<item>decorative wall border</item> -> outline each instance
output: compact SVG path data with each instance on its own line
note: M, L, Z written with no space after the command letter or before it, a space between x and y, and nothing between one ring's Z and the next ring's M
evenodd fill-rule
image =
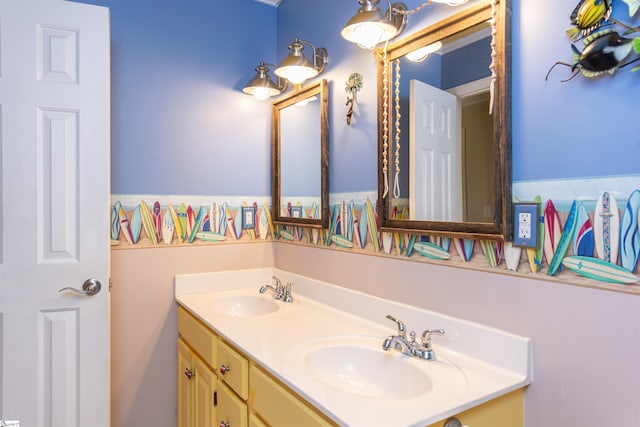
M540 279L592 286L639 294L637 255L640 250L639 206L629 208L627 200L619 197L625 187L619 179L608 179L593 185L597 190L613 184L619 189L609 193L614 201L618 199L618 216L621 227L625 224L631 237L620 237L621 250L625 240L635 254L636 259L633 270L621 266L622 255L605 264L595 253L584 255L575 253L574 237L582 225L577 224L577 209L563 209L568 205L564 199L558 199L557 204L564 207L555 211L557 231L555 253L562 252L550 259L510 245L488 240L475 240L399 233L383 233L378 230L374 192L351 194L333 194L330 200L330 228L322 230L273 224L270 215L270 197L180 196L112 196L112 248L116 250L126 248L208 244L221 244L272 241L389 257L412 261L431 262L463 268L498 271ZM589 206L587 218L593 224L599 214L595 209L597 195L589 195L584 186L576 185L574 192L562 191L563 195L576 193L581 195L575 206ZM162 222L167 215L172 215L172 222L179 222L182 235L178 238L177 227L173 230L171 242L163 241L162 234L156 227L154 219L157 211ZM528 184L514 184L514 194L527 194L521 201L531 201ZM558 183L545 182L540 188L557 191ZM556 202L546 198L541 200L541 213L545 206ZM640 190L630 190L629 201L635 193L640 197ZM585 185L590 186L598 180L584 180ZM303 212L311 208L301 203ZM154 211L152 207L157 201L159 208ZM570 233L563 230L565 226L571 227ZM148 237L155 230L155 240ZM211 221L215 211L220 213ZM122 231L128 225L129 231ZM148 204L144 200L154 201Z

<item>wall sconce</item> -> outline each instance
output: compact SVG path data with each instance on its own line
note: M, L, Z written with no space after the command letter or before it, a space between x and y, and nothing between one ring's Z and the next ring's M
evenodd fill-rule
M387 0L388 8L384 15L378 7L379 0L358 0L361 7L359 11L350 19L341 32L341 36L345 39L355 43L359 46L370 50L374 48L378 43L385 42L399 35L405 28L407 21L407 16L420 10L431 3L444 3L454 7L465 3L469 0L429 0L409 11L404 3L392 3Z
M328 51L324 48L316 48L312 43L297 38L288 46L289 54L274 71L276 75L289 81L295 85L299 85L303 83L308 79L315 77L323 72L328 62ZM305 44L311 47L312 51L312 60L308 59L303 52Z
M272 96L277 96L287 88L288 84L287 80L281 81L278 77L278 85L269 77L269 70L266 63L262 62L254 69L257 73L255 77L248 82L242 91L247 94L252 95L257 99L262 101L267 99Z
M401 33L406 25L407 19L406 14L399 13L395 11L406 11L408 7L403 3L391 3L387 0L389 7L384 15L378 6L379 0L358 0L361 7L357 13L349 20L341 32L341 36L347 40L357 44L361 47L371 50L379 43L387 41L395 37Z

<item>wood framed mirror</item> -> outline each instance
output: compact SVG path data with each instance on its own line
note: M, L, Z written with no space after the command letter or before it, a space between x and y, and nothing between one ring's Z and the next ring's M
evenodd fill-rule
M328 228L329 222L328 193L329 195L329 158L328 147L329 143L328 90L327 81L323 79L316 83L296 89L290 94L272 103L272 215L274 223L286 225L294 225L318 228Z
M511 150L511 56L510 33L511 0L497 0L493 38L491 25L492 11L491 1L486 0L469 7L417 32L376 51L378 90L378 209L381 230L455 237L512 240ZM492 109L490 114L490 87L493 81ZM493 55L493 79L490 65L492 61L492 40L494 44Z

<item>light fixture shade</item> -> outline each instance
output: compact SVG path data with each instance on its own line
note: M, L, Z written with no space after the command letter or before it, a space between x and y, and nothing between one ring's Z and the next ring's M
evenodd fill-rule
M379 0L360 0L361 8L347 23L341 32L341 36L345 39L367 49L372 49L379 43L387 41L395 37L403 30L406 23L406 16L397 13L393 13L392 9L401 10L406 10L406 6L402 3L395 3L391 5L391 9L385 15L378 7Z
M274 71L276 75L289 81L295 85L300 85L305 81L316 76L323 71L327 62L327 53L326 49L322 48L317 49L310 43L296 38L288 47L290 51L288 55ZM313 49L313 61L308 59L303 53L304 47L303 43L307 44Z
M301 51L297 56L291 53L285 58L275 70L275 74L290 81L292 83L296 85L301 84L308 79L318 75L318 71L313 66L313 65Z
M278 96L284 89L284 87L278 85L272 81L268 74L268 69L265 63L261 62L257 68L255 69L257 73L255 77L248 82L242 90L246 94L252 95L259 100L265 100L272 96Z

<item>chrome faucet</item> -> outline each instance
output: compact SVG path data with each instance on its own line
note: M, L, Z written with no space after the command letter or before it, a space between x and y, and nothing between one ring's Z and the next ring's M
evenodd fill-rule
M408 356L430 361L436 360L436 355L431 345L431 339L432 335L442 335L446 332L441 329L428 329L423 332L420 344L416 340L416 335L414 331L410 331L408 339L407 337L406 328L404 324L401 320L397 319L390 315L387 315L386 318L396 323L398 330L398 334L389 336L383 341L382 348L386 351L393 349L397 350Z
M275 286L267 284L262 286L258 291L262 294L269 290L273 291L275 299L283 301L289 303L293 301L292 294L292 289L293 283L289 283L286 285L281 284L281 280L274 275L272 278L272 284L275 284Z

